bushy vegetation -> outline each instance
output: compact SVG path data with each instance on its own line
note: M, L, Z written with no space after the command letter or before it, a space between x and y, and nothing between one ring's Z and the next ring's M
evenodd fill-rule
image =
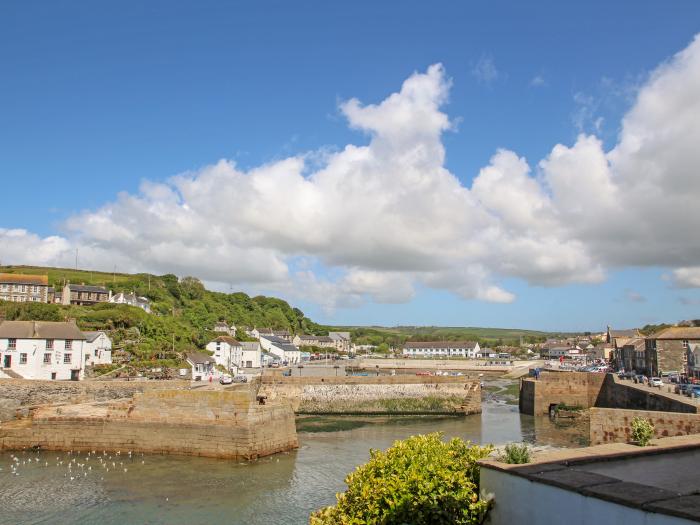
M481 523L491 504L479 498L479 471L476 462L489 454L493 448L473 445L456 438L444 443L439 433L415 436L403 441L398 441L385 452L372 450L370 461L346 477L347 491L337 496L337 504L318 511L311 516L311 525L348 525L379 524L388 525L411 524L415 525L466 524Z
M631 428L632 432L631 434L633 441L637 443L640 446L647 446L654 435L654 427L650 420L640 417L636 417L632 419Z
M500 461L510 464L522 464L529 463L531 459L529 446L524 443L520 444L512 443L505 446L500 458Z
M103 302L92 306L65 306L53 304L0 302L0 314L8 320L34 320L59 321L74 318L82 330L108 330L116 350L126 354L131 365L135 367L156 366L181 366L185 351L203 348L216 334L210 330L221 319L240 327L269 327L299 333L325 334L326 330L306 317L302 311L279 299L265 296L251 297L243 293L223 293L206 290L202 283L194 277L178 278L174 275L157 276L145 274L130 275L46 268L0 267L0 272L48 274L50 284L60 291L65 281L104 286L114 292L133 292L150 300L153 314L148 314L139 308ZM241 329L236 336L246 341L245 333Z

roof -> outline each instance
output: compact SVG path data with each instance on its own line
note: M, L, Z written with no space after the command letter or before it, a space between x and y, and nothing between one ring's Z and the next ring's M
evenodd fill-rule
M343 339L350 340L351 336L350 337L350 332L329 332L329 337L334 340Z
M254 342L241 342L239 343L243 348L244 351L256 351L260 350L260 343L256 341L252 341Z
M640 336L638 329L614 330L610 329L609 332L611 338L632 338Z
M48 286L48 275L36 275L22 274L0 273L0 283L27 284Z
M636 350L643 350L645 347L645 342L644 338L638 337L632 338L627 339L622 347L632 347Z
M106 336L106 331L83 331L83 333L86 337L87 342L92 342L97 339L100 335L105 334Z
M437 341L433 342L406 342L403 348L460 348L471 349L476 348L477 342L473 341Z
M85 292L108 293L108 290L104 287L88 285L80 285L70 284L68 288L72 291L81 292Z
M22 321L4 321L0 323L0 338L25 339L58 339L85 340L86 336L79 330L75 322Z
M328 336L303 335L300 335L299 338L303 341L308 341L329 342L335 342L333 341L335 340Z
M191 351L187 353L187 361L193 364L199 364L214 363L214 358L210 355L195 351Z
M242 346L241 343L234 338L229 336L219 336L213 341L216 342L224 342L230 345L231 346Z
M700 340L700 327L669 327L649 337L652 339L674 339L689 340L691 339Z

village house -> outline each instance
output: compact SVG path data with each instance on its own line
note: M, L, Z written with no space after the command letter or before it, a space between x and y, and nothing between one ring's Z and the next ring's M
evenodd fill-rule
M105 331L88 331L83 333L86 338L84 345L84 355L85 365L89 366L105 364L112 364L112 342Z
M262 352L260 343L257 341L252 342L241 342L242 347L241 362L241 367L249 369L252 368L260 368L262 365Z
M48 279L48 275L28 275L22 274L0 273L0 300L15 302L39 302L46 303L50 301L49 292Z
M84 346L86 337L73 322L23 321L2 321L0 325L0 361L4 375L29 379L68 380L81 380L84 374L85 354Z
M634 371L641 374L649 374L645 352L646 344L644 338L640 337L634 337L632 338L624 338L624 341L620 340L618 342L619 347L617 351L619 356L620 363L617 368L627 371Z
M232 337L228 336L220 336L206 345L206 349L213 353L213 357L216 364L222 366L235 375L242 366L242 357L243 347L241 343Z
M186 359L191 368L191 377L193 381L205 381L213 378L215 371L215 361L213 356L204 353L193 351L189 351Z
M472 341L435 341L431 342L406 342L403 348L402 355L408 357L459 357L476 358L480 350L478 342Z
M689 343L687 354L687 370L686 372L689 379L694 380L700 380L700 344L696 343Z
M292 336L288 330L274 330L270 328L262 328L260 329L254 328L249 332L249 335L259 340L263 336L270 336L279 338L283 339L289 343L293 342L292 341Z
M687 366L688 350L691 344L700 343L700 327L683 327L679 326L667 328L646 338L646 367L650 375L656 376L662 373L675 372L683 373L687 372Z
M228 334L226 335L236 338L237 329L235 325L230 325L225 321L219 321L214 325L213 332L223 333Z
M92 305L101 302L109 302L111 292L104 287L80 284L82 285L78 285L67 283L60 294L56 294L56 301L64 305Z
M286 340L280 337L269 335L261 335L259 340L262 348L268 352L278 357L282 362L290 365L300 363L301 359L300 349Z
M328 336L302 335L295 335L292 340L292 344L300 347L307 346L311 346L323 348L336 348L336 341Z
M350 353L353 351L350 332L329 332L328 337L332 339L335 343L336 349L340 352L346 353Z
M129 293L119 292L119 293L109 296L109 302L116 304L125 304L131 306L137 307L142 309L146 312L150 314L151 312L150 301L144 297L136 296L135 293Z

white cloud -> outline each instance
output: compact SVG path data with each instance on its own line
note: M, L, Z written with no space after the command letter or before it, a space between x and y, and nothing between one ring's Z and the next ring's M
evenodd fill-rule
M472 69L472 75L481 83L486 84L490 84L498 79L500 75L500 73L496 67L495 63L492 57L488 55L482 55Z
M349 125L369 135L369 144L294 156L244 171L228 160L161 182L145 181L136 194L125 193L100 208L75 215L65 225L67 236L42 238L23 230L0 230L1 262L72 265L73 248L79 246L82 265L109 270L170 272L196 275L207 281L251 289L275 291L288 297L309 299L329 309L359 305L368 300L385 303L411 301L417 285L448 290L463 298L505 303L516 299L501 283L506 278L519 278L533 285L550 286L603 281L607 268L659 266L671 269L677 286L699 286L700 176L700 94L700 39L651 74L623 121L618 143L607 152L597 136L582 133L573 145L557 144L533 169L526 159L509 150L498 150L468 187L445 168L445 152L441 135L455 126L441 108L449 97L450 81L440 64L410 76L398 91L377 104L364 104L353 98L339 106Z
M535 87L544 87L547 85L547 81L545 79L542 75L537 75L532 78L530 82L530 86Z

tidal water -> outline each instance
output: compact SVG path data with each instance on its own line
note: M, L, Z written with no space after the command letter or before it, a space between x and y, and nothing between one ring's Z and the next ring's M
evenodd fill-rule
M300 449L251 462L240 462L186 457L116 454L79 455L51 452L0 453L0 524L91 524L108 525L141 524L176 525L223 524L304 524L313 510L334 503L336 493L344 490L344 476L368 459L370 448L385 449L395 441L415 434L441 431L448 437L457 436L477 443L498 445L523 440L539 446L581 446L587 443L578 428L556 426L547 419L521 416L516 407L491 398L484 402L482 414L463 418L311 418L298 420Z

